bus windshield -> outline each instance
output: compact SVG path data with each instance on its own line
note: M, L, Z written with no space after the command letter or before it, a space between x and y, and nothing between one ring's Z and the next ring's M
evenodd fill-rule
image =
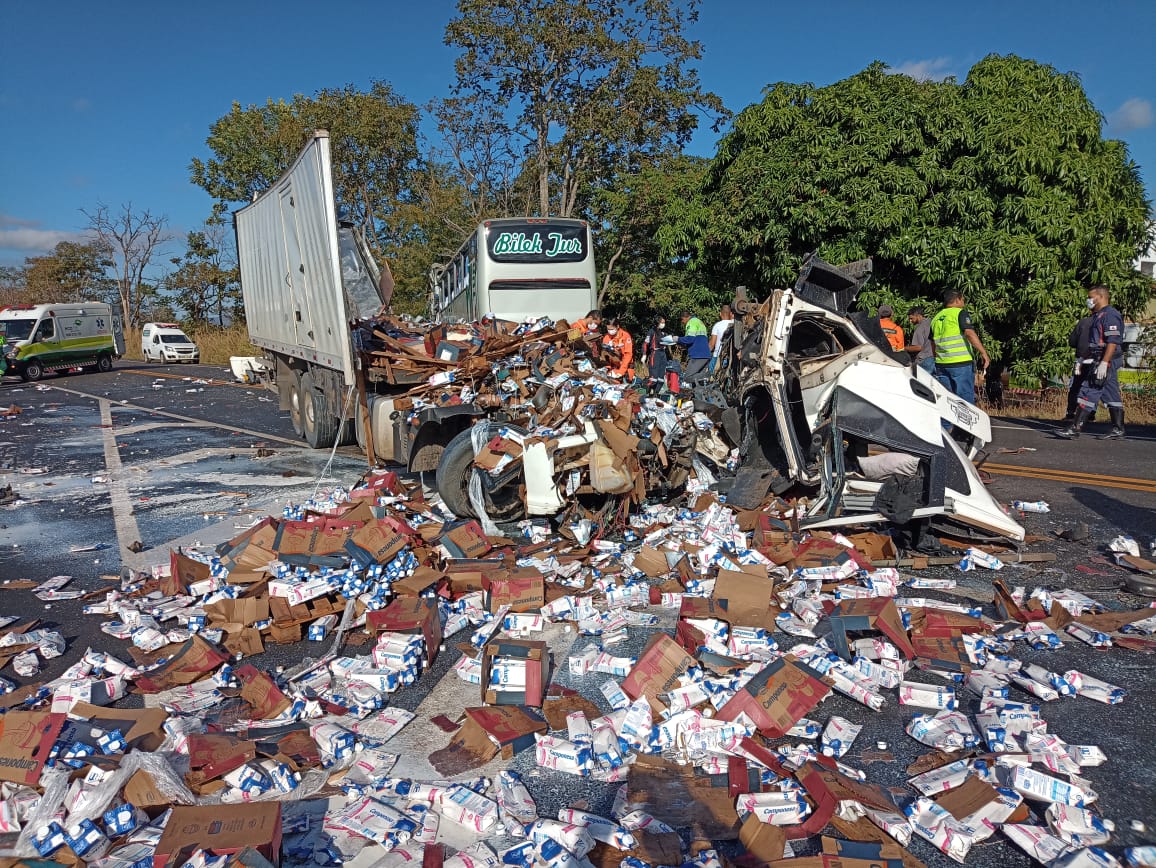
M37 320L28 318L30 319L0 319L0 334L3 334L8 341L16 341L28 339Z

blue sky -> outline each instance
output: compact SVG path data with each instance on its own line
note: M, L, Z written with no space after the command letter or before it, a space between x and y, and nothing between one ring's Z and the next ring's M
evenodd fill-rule
M210 198L187 180L190 158L209 155L204 143L210 124L236 101L246 104L381 78L417 105L446 92L452 79L454 53L442 44L443 27L455 11L452 0L323 3L201 0L197 3L137 2L92 3L6 0L0 21L0 264L17 264L62 240L76 238L86 221L79 209L126 203L167 215L177 236L198 226L209 212ZM736 111L760 99L762 88L778 80L829 83L855 73L875 59L918 76L965 75L971 65L989 53L1015 53L1079 73L1092 102L1108 117L1107 134L1127 142L1152 198L1156 175L1156 54L1150 43L1156 28L1156 3L1016 0L959 2L707 0L691 35L703 42L702 81ZM693 139L691 152L711 156L718 137L706 128Z

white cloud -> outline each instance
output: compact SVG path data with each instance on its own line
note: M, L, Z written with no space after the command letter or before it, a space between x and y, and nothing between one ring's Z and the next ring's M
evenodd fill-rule
M1107 116L1107 120L1113 131L1121 133L1133 130L1151 127L1156 120L1152 102L1146 99L1138 98L1130 98Z
M927 81L931 80L940 81L953 74L950 57L943 56L934 58L907 61L888 70L893 74L903 74L919 81Z
M43 229L38 221L24 219L5 214L0 214L0 251L17 251L32 255L48 252L62 241L83 242L87 240L87 236L84 232Z

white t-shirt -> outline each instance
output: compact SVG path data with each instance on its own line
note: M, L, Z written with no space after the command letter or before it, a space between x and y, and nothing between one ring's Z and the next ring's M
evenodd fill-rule
M720 320L711 328L711 336L715 338L713 353L714 358L718 358L720 354L724 336L732 324L734 320Z

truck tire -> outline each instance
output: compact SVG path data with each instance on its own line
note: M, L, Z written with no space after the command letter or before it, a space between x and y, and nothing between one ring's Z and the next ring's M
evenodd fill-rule
M335 442L340 424L338 419L334 416L324 393L315 387L314 379L311 373L307 372L301 377L300 392L302 427L306 441L311 448L320 449L332 447Z
M459 518L475 517L474 510L469 500L468 486L474 454L470 427L458 434L446 445L435 473L435 485L447 508Z
M21 374L22 379L26 382L32 382L39 381L43 375L43 368L40 362L31 359L25 366Z
M477 517L469 498L469 482L473 472L472 463L474 457L471 428L467 428L454 437L445 447L435 474L436 487L447 507L459 518ZM516 482L504 487L492 495L489 518L495 521L513 521L525 516L525 505L520 495L519 486Z
M113 368L113 362L111 356L107 354L100 354L97 359L96 367L98 372L105 373L110 372Z
M304 431L302 417L301 382L301 376L298 371L290 370L291 384L289 391L289 413L292 426L296 436L303 436Z

